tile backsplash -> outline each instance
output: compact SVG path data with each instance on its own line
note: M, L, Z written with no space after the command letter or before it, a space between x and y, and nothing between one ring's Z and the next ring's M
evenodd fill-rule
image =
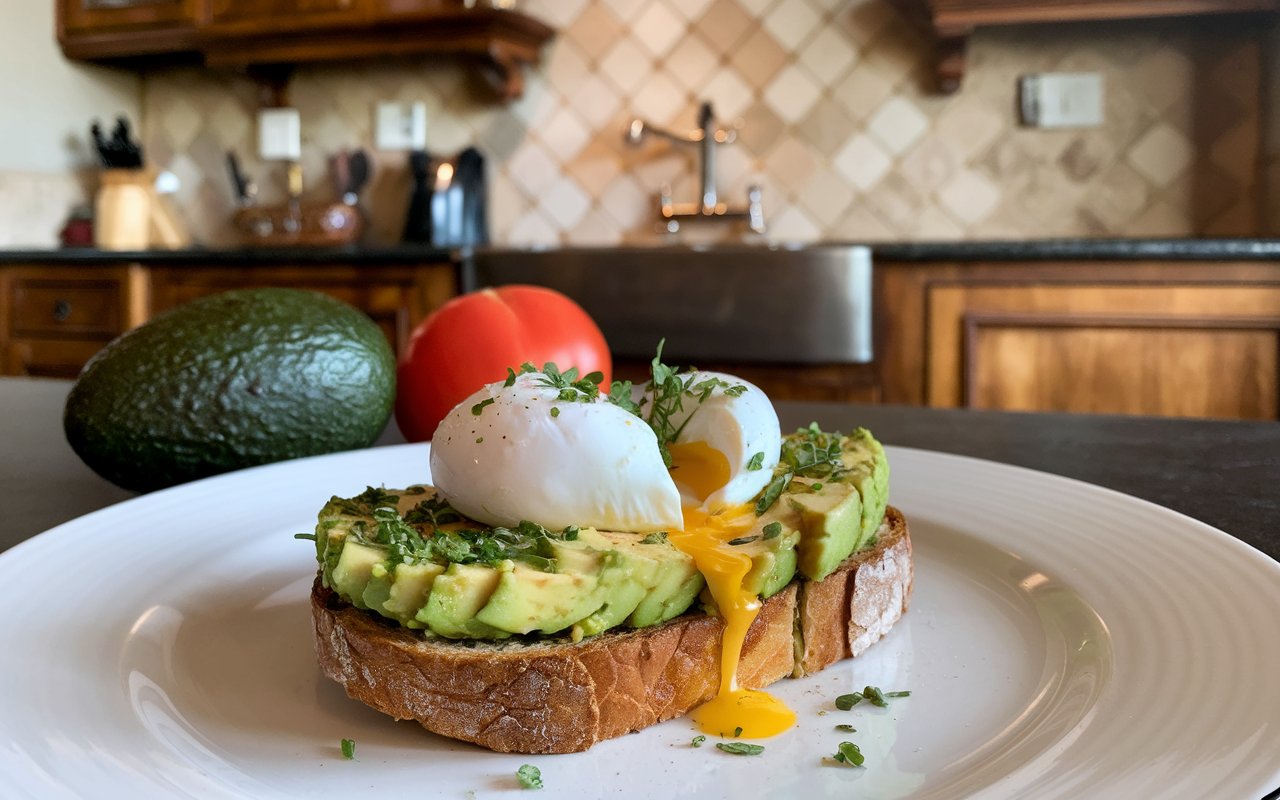
M623 139L633 116L678 128L694 126L698 101L709 98L722 121L740 126L737 142L718 149L720 198L741 205L749 184L761 183L770 236L782 239L895 240L1083 236L1255 235L1264 232L1262 114L1264 48L1270 34L1249 17L1039 26L979 31L971 41L965 85L952 97L931 92L932 45L926 34L885 0L531 0L522 7L558 30L540 66L530 71L524 98L508 106L494 105L472 71L450 60L397 60L299 68L289 93L302 118L308 196L332 197L326 157L336 149L372 145L373 104L379 100L422 101L428 108L428 149L447 154L474 142L489 158L491 227L497 244L654 242L657 194L668 183L679 201L695 199L696 163L693 152L655 139L633 149ZM149 154L183 180L179 200L196 236L207 244L235 243L228 221L234 206L224 160L228 148L237 149L269 201L283 196L283 170L255 161L256 88L241 75L190 69L152 73L143 80L143 133ZM1092 130L1046 131L1018 127L1015 90L1019 75L1047 71L1091 71L1105 76L1105 125ZM375 241L399 238L409 187L404 153L374 153L377 171L365 199Z

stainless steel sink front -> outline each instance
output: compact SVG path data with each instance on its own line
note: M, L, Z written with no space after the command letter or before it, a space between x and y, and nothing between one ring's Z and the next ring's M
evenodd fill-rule
M659 339L666 338L665 354L672 362L803 363L864 363L872 361L871 250L861 246L814 245L801 247L739 246L517 250L494 249L474 252L463 268L463 290L512 284L532 284L553 288L576 300L599 324L616 358L651 358Z

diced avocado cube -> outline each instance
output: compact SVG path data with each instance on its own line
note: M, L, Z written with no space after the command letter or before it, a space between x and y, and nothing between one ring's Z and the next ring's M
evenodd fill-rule
M454 563L435 578L425 606L415 615L415 619L440 636L459 639L466 638L491 639L507 638L510 634L478 621L475 616L488 603L498 584L502 573L492 567Z
M759 537L739 545L733 545L734 549L751 557L752 567L743 579L743 588L748 592L767 599L787 585L795 575L797 564L797 545L801 538L794 516L783 513L776 514L772 511L762 517L749 536ZM764 528L777 523L779 532L765 539Z
M361 543L348 539L343 544L341 551L332 572L332 588L358 608L369 609L363 599L364 592L371 578L374 567L385 563L386 553L382 548Z
M797 479L782 501L799 513L802 534L798 547L798 568L805 577L815 581L821 580L830 574L858 547L862 528L862 503L860 494L854 486L846 483L825 483L819 491L813 492L808 483Z

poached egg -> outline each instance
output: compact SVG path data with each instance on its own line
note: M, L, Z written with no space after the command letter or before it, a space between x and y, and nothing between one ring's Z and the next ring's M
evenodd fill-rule
M738 727L746 739L776 735L794 724L796 714L769 694L737 685L737 667L746 633L761 606L760 598L742 588L752 558L726 543L748 532L758 520L751 502L772 478L781 451L781 432L775 410L762 390L735 376L710 371L680 374L689 389L666 420L668 430L678 432L668 445L671 467L666 466L657 435L646 421L602 396L579 393L571 400L553 378L544 373L527 372L478 390L448 414L433 437L430 461L434 485L459 513L486 524L512 527L526 519L553 530L573 525L613 531L642 533L666 531L672 544L693 557L725 622L721 651L721 680L717 697L695 710L692 718L706 734L731 736ZM655 397L645 394L641 409L651 408Z

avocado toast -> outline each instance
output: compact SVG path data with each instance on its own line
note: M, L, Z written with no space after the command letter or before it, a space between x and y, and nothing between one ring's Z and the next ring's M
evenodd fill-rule
M683 714L716 694L723 623L695 563L662 533L635 534L571 527L556 531L525 522L513 528L485 526L462 517L429 486L397 490L370 489L356 498L333 498L320 513L315 538L320 571L311 594L317 651L324 673L344 686L349 695L399 719L414 719L431 731L506 752L551 753L583 751L595 743ZM883 636L906 609L912 588L911 542L901 513L886 506L888 467L882 446L865 429L846 436L809 427L784 437L777 468L755 501L756 519L750 531L725 543L751 557L743 587L764 600L743 641L737 679L747 688L763 687L785 676L799 677L861 652Z

